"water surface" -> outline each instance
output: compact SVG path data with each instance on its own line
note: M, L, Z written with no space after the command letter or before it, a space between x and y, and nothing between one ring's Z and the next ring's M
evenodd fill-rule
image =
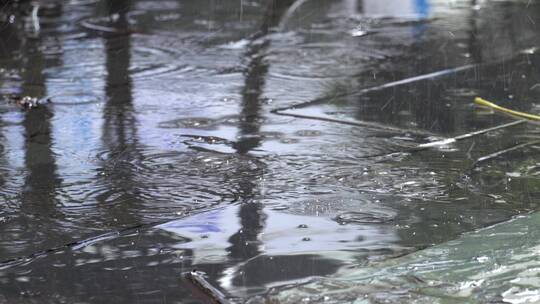
M536 53L539 4L534 1L404 1L402 6L381 5L380 1L313 0L305 1L59 1L42 1L39 8L26 3L2 8L0 36L0 254L0 302L13 303L51 302L114 303L203 303L209 300L181 277L184 272L194 269L206 272L209 282L240 302L270 293L318 277L347 278L344 269L370 267L383 270L400 256L418 257L424 248L460 248L460 236L538 210L538 125L524 123L418 152L414 147L515 121L510 117L477 108L471 104L476 95L522 111L538 112L540 58ZM42 106L25 112L12 102L14 96L31 96L41 99ZM477 301L486 303L497 297L498 280L491 281L494 292L468 294ZM466 278L456 275L469 266L448 269L450 285ZM486 246L499 253L499 240L481 237ZM387 296L390 286L381 286L380 293ZM434 294L444 298L443 287ZM409 298L397 297L396 302L407 302Z

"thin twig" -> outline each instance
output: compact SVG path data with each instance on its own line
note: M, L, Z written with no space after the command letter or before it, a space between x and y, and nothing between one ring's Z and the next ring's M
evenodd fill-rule
M423 132L419 130L408 129L393 127L386 125L374 122L370 122L357 120L344 120L321 116L314 116L302 114L279 112L278 115L305 119L316 120L354 126L365 127L402 134L405 133L426 136L430 136L434 134L427 132Z
M525 124L528 120L519 120L508 123L485 129L480 130L464 134L451 138L424 144L420 144L417 148L429 147L440 146L459 141L467 139L490 132L499 130L518 125Z
M405 153L413 153L422 151L427 150L434 147L438 147L448 145L460 141L471 138L491 132L496 131L515 126L527 123L527 120L519 120L508 123L472 132L460 135L452 138L448 138L432 142L421 144L411 148L382 153L363 156L360 158L371 158L388 156L396 154Z
M476 144L476 143L474 140L471 145L467 151L466 155L468 159L472 159L471 153Z
M204 278L203 273L196 271L192 271L184 274L184 277L201 291L207 296L216 304L232 304L221 291L214 287Z
M324 102L332 99L348 97L358 96L375 91L398 86L415 82L424 80L435 79L471 69L476 67L479 65L466 65L458 67L447 69L422 75L411 77L396 81L391 82L376 86L365 88L355 92L347 92L336 94L332 96L324 96L310 101L304 102L290 106L272 109L271 113L278 115L284 115L283 111L294 109L303 108Z
M540 144L540 140L536 140L531 142L523 143L515 145L506 149L501 150L482 157L478 158L476 162L473 164L472 168L476 167L480 163L488 161L498 157L502 155L519 149L538 144Z

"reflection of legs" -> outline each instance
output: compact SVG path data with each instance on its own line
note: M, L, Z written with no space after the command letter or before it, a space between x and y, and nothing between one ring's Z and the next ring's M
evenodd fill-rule
M259 33L256 37L261 37L266 40L262 43L253 43L249 45L245 57L249 60L246 73L245 84L242 90L242 109L240 114L241 118L239 126L240 139L234 146L238 153L244 154L252 150L260 145L260 137L251 135L257 135L260 130L260 124L261 96L263 92L268 71L268 65L265 61L266 52L271 43L263 36L268 34L271 28L276 27L282 15L293 2L292 0L284 1L280 1L272 0L268 2Z
M53 113L46 105L28 110L25 114L23 124L25 132L25 159L26 175L21 196L21 213L28 218L26 230L33 235L28 237L34 240L31 246L40 247L45 243L58 243L65 241L61 234L56 234L54 219L59 217L56 200L56 189L61 185L57 173L56 158L52 148L53 144L53 128L52 123ZM42 39L25 39L22 47L25 53L23 58L28 58L24 65L22 76L23 81L21 94L40 98L46 95L46 79L44 69L48 67L45 62L45 56L39 51L43 48ZM39 222L32 218L36 215L41 216Z
M266 217L263 212L263 205L259 203L244 203L240 208L238 216L239 216L242 228L236 233L230 237L229 241L232 245L227 249L230 253L230 256L234 259L239 259L246 260L260 254L260 242L258 237L264 228L264 221Z

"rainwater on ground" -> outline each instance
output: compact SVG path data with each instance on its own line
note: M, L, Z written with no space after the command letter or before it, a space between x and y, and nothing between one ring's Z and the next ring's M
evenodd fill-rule
M540 301L539 258L540 126L472 105L476 95L510 108L531 113L540 113L540 1L380 0L262 0L244 1L124 0L46 0L35 2L0 1L0 303L209 303L210 298L182 276L193 269L204 272L207 281L236 303L536 303ZM20 100L33 101L37 106L21 106Z

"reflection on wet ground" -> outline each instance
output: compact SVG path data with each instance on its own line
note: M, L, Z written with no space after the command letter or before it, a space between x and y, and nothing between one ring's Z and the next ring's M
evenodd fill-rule
M298 286L281 289L277 295L272 295L274 301L281 303L313 302L318 303L352 303L361 297L369 302L412 303L536 303L540 300L538 276L538 212L529 216L519 217L513 220L482 230L466 234L459 239L402 257L385 261L373 267L368 267L344 270L339 273L339 278L324 278ZM253 298L252 303L257 303L260 299Z
M472 106L473 97L481 96L517 110L538 112L540 58L535 49L540 43L535 26L540 20L540 4L533 1L402 1L400 5L387 5L391 1L323 0L294 1L258 0L249 2L108 0L85 1L49 1L4 5L0 30L0 254L0 302L116 302L203 303L208 300L181 276L194 268L206 272L208 281L234 299L247 300L277 289L276 299L285 302L309 295L282 287L326 276L348 280L347 268L388 269L389 261L404 262L448 246L460 246L459 236L538 209L538 126L524 122L425 149L418 146L506 124L516 119ZM31 96L47 102L26 111L9 101L15 96ZM396 291L386 285L365 285L383 298ZM411 298L395 296L395 302L406 302ZM328 291L313 282L313 290ZM447 280L466 280L455 275ZM483 293L479 301L490 301ZM490 290L500 287L495 280Z

